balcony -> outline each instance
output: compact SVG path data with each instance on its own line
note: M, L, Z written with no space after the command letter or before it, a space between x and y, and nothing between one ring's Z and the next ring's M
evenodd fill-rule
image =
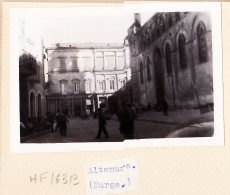
M73 72L79 72L79 68L77 67L68 68L68 69L65 67L60 67L62 68L58 68L57 71L61 72L59 73Z
M23 55L19 57L19 70L20 74L23 74L28 76L32 76L36 74L37 70L37 64L36 60L32 55L28 54L26 54L24 53Z

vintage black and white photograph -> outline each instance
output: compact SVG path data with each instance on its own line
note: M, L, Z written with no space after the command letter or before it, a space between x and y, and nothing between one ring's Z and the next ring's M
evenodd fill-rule
M18 44L11 50L17 50L18 65L18 109L20 125L18 123L19 139L20 144L37 143L77 143L122 142L126 140L165 140L191 138L195 141L200 138L212 138L219 130L215 128L214 118L215 104L214 97L215 91L214 66L222 67L221 60L215 60L220 64L214 64L213 56L217 51L221 52L221 48L214 48L213 26L215 22L212 10L197 11L184 9L166 11L159 9L148 10L118 11L123 9L118 7L111 13L107 7L104 12L97 11L97 8L85 8L78 12L78 8L67 9L63 8L51 8L47 9L37 8L16 9L17 15L14 19L14 28L17 28L14 40ZM216 40L222 40L218 36Z

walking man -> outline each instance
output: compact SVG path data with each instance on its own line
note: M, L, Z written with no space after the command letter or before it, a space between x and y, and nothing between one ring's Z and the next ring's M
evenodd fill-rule
M126 104L122 110L121 111L119 115L120 127L120 132L125 135L124 136L125 139L133 139L134 137L134 121L136 117L135 113L132 108L131 105L132 104Z
M60 121L59 125L60 129L60 135L62 136L66 136L67 124L68 122L69 124L69 122L65 114L64 113L63 111L60 116Z
M47 121L48 121L51 132L55 131L54 130L53 128L54 120L53 114L50 112L45 113L47 114Z
M56 125L55 130L56 132L58 128L60 132L60 118L61 114L59 109L58 109L55 117Z
M162 103L163 113L164 116L167 116L168 114L168 104L165 99L164 99Z
M105 127L106 123L105 117L103 112L101 108L99 108L98 111L98 123L99 127L97 136L95 138L97 139L101 137L102 130L105 136L105 138L108 138L109 136L107 131Z

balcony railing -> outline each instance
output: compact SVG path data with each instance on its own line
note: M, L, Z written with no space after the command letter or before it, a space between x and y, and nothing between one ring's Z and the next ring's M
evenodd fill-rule
M35 75L37 71L37 64L36 60L32 55L28 54L23 54L23 55L19 57L19 68L20 74L25 74L29 76Z
M64 67L61 67L55 70L61 73L70 72L79 72L79 68L77 67L68 68Z

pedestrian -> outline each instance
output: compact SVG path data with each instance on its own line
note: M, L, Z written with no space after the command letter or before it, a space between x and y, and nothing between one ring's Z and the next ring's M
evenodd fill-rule
M109 136L105 126L107 124L106 121L104 114L101 108L99 108L98 111L98 125L99 127L97 136L95 138L97 139L101 137L101 133L103 132L105 136L105 138L108 138Z
M133 139L134 137L134 121L136 117L135 113L131 106L131 104L127 103L124 107L119 114L120 128L119 128L121 133L124 134L124 138L127 139Z
M134 105L134 107L136 115L136 120L139 116L139 110L137 105Z
M147 107L147 111L151 111L152 110L152 106L151 106L150 102L148 102Z
M66 136L67 124L68 122L69 124L69 122L66 115L65 116L65 112L62 112L60 116L60 122L59 120L60 124L59 122L60 131L60 135L62 136Z
M54 131L53 126L54 122L54 118L52 113L51 112L47 112L46 115L47 115L47 119L49 126L49 127L52 133Z
M59 109L58 108L55 118L56 124L55 131L58 131L58 128L60 132L60 118L61 114Z
M162 101L162 103L163 115L166 116L168 115L168 104L165 99Z

